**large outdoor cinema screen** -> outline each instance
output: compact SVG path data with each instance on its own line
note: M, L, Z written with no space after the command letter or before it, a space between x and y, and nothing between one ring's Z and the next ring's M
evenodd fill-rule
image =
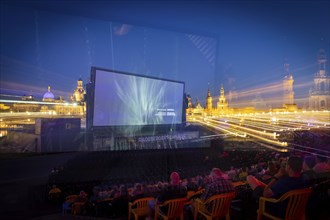
M185 83L181 82L149 77L116 71L108 70L92 67L92 82L94 86L93 103L93 127L124 126L164 125L178 124L182 123L184 88Z

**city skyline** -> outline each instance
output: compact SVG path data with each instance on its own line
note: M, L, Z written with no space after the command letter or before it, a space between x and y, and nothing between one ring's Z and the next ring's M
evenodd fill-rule
M267 89L273 89L278 98L282 96L282 92L276 89L282 82L284 75L284 63L286 59L290 66L290 71L294 79L295 98L301 106L308 97L308 92L313 86L313 77L318 69L317 56L320 48L324 49L329 56L329 2L323 1L286 2L211 2L158 2L159 6L150 2L121 2L83 1L79 4L50 1L33 1L26 3L19 1L3 1L1 17L1 93L42 96L50 85L55 96L69 97L75 87L77 79L81 77L86 84L89 80L91 66L94 66L150 76L185 81L186 93L191 95L194 101L197 97L204 105L208 87L213 97L218 97L221 84L225 87L226 95L230 91L252 95L249 99L268 99L263 93Z

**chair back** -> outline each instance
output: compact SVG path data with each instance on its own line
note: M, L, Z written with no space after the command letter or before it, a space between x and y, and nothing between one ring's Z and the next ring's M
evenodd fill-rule
M187 191L187 199L189 199L191 197L195 194L195 191L191 190Z
M154 199L154 197L147 197L143 198L137 199L133 202L129 202L128 205L129 211L128 209L129 215L129 219L131 218L131 214L133 214L135 217L135 219L139 219L137 218L140 217L147 216L148 214L148 201Z
M66 197L65 200L66 201L74 202L78 197L78 195L70 195Z
M270 219L277 219L275 220L282 219L269 212L267 212L266 208L265 208L267 204L265 203L270 203L277 204L282 202L286 202L286 209L284 219L287 220L292 220L305 219L305 210L308 199L312 191L312 188L304 188L302 189L298 189L289 191L283 195L278 199L262 197L259 198L259 202L258 219L259 220L264 216L268 217Z
M165 219L174 219L179 218L183 219L183 209L186 202L187 202L187 198L178 198L176 199L168 200L163 203L162 205L157 205L159 206L155 208L157 209L155 213L155 219L157 219L157 216L160 215ZM167 207L168 210L167 213L162 213L159 209L159 207Z
M292 190L283 195L279 200L281 201L288 200L288 202L285 217L286 220L291 220L302 219L304 215L305 208L309 197L312 191L312 189L310 188L306 188L304 189Z
M230 209L230 205L232 200L235 196L235 192L229 192L231 193L227 193L215 195L209 198L205 203L204 210L206 210L207 209L212 218L220 218L224 217L228 214Z

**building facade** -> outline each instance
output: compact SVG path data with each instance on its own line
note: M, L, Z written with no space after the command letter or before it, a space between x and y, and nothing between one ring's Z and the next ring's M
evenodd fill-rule
M326 56L325 52L322 48L319 53L318 58L319 69L317 72L314 76L314 83L313 87L310 91L309 98L309 109L312 110L330 110L330 76L327 74L326 69Z
M284 76L285 74L283 81L283 105L293 105L294 103L294 99L293 82L294 82L292 74L290 72L289 67L289 63L287 62L285 62L284 67Z

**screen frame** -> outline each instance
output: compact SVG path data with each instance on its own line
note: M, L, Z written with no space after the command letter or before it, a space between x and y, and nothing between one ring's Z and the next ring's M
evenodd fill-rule
M86 117L88 117L86 121L88 130L99 131L113 131L120 130L126 127L132 127L141 128L141 132L143 130L147 132L151 130L155 131L155 129L162 130L168 130L168 128L175 130L175 128L182 126L185 121L185 82L157 77L127 72L118 70L108 69L105 68L92 66L91 69L91 80L88 86L87 93L86 95L88 99L86 109L87 113ZM165 81L169 82L182 84L183 88L182 95L182 114L180 123L166 124L160 124L138 125L118 125L94 126L94 115L95 89L96 77L97 71L111 72L111 73L144 78Z

